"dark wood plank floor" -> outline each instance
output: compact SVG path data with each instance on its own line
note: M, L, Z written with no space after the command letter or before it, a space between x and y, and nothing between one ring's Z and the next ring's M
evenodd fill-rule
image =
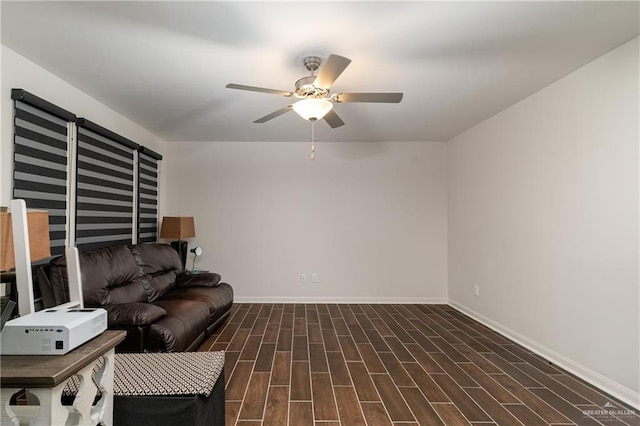
M409 305L235 304L230 320L199 348L204 351L226 350L226 425L352 426L363 425L541 425L640 425L640 418L635 411L447 305Z

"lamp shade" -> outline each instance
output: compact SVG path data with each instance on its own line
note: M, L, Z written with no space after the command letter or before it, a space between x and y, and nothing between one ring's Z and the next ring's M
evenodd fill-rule
M29 210L27 213L27 219L31 262L33 262L51 257L48 212L39 210ZM15 257L11 216L10 212L4 211L0 213L0 271L6 271L15 267Z
M161 238L182 240L188 238L192 238L196 236L195 232L194 217L163 217L160 235Z
M303 118L310 121L315 121L321 119L332 109L333 105L331 101L324 99L309 98L298 101L293 105L293 110Z

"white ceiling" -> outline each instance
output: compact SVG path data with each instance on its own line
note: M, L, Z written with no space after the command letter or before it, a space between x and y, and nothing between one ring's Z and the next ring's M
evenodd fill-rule
M291 103L290 99L274 95L225 89L228 82L292 91L296 80L308 74L301 59L311 54L324 58L333 53L350 58L353 62L332 86L332 92L405 92L401 104L337 104L334 109L347 124L334 130L323 122L316 125L316 137L323 141L445 141L551 83L639 34L639 2L425 2L269 2L188 2L182 1L160 2L17 2L1 1L2 43L57 75L166 140L171 141L297 141L310 139L310 124L291 112L263 124L252 124L254 120ZM101 124L99 117L86 117Z

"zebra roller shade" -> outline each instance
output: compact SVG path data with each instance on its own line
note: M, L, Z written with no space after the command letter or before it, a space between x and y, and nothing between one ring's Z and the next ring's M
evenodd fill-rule
M134 151L138 146L133 148L106 137L78 124L78 136L76 188L76 240L79 250L86 251L112 246L132 243L134 220Z
M24 199L27 208L33 209L48 210L49 220L51 251L52 256L63 254L67 235L66 227L67 208L68 120L64 119L19 100L15 100L14 131L14 154L13 197Z
M139 151L138 158L138 243L155 243L158 239L158 168L160 156L154 153L148 153L144 151Z

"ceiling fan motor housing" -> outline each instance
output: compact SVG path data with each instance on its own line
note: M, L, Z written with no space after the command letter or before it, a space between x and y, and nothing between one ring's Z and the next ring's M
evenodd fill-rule
M330 89L317 88L314 84L316 77L314 73L320 66L321 62L321 58L317 56L308 56L303 59L304 67L311 72L311 75L302 78L297 81L295 85L295 96L301 98L322 98L328 95Z
M322 98L328 95L330 89L324 89L316 87L313 83L315 82L316 76L307 76L298 80L295 85L295 93L296 97L303 98L313 97L314 98Z

